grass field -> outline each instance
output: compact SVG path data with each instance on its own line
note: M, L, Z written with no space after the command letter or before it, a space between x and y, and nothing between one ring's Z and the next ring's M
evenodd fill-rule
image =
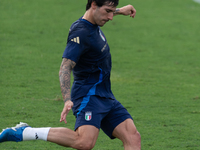
M138 0L131 1L127 0L121 0L119 6L120 7L130 3L136 8L137 12L135 19L122 16L115 17L113 21L107 23L102 29L106 36L111 49L113 63L113 67L111 79L113 92L118 100L126 107L133 117L136 125L142 137L142 150L200 150L200 56L200 5L191 0L148 0L144 1ZM60 127L64 126L73 129L75 119L71 111L67 118L68 124L59 123L60 114L63 107L63 103L59 85L58 72L62 58L62 54L65 48L69 28L71 24L84 14L86 1L78 0L69 1L67 0L0 0L0 103L0 130L6 127L13 126L21 121L29 124L34 127L41 127L45 126L56 127ZM63 150L67 148L43 141L28 141L30 142L13 143L9 142L0 144L0 150ZM123 149L122 143L118 140L111 140L101 131L94 150L119 150Z

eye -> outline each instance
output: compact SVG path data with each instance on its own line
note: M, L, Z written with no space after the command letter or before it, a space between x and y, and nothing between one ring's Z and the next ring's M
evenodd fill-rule
M112 12L112 10L106 9L107 14L108 13Z

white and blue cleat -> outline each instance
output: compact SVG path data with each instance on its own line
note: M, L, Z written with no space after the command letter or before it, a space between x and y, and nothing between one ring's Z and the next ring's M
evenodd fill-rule
M28 127L30 126L26 123L20 122L20 124L18 124L14 127L3 129L3 130L0 134L0 143L10 141L18 142L23 141L23 132L26 127Z

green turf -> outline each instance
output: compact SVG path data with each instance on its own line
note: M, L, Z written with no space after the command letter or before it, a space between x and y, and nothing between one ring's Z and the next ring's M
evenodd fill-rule
M196 150L200 149L200 130L199 126L200 120L200 66L200 33L199 24L200 4L196 3L191 0L148 0L144 1L138 0L131 1L125 0L120 0L120 7L130 3L134 5L137 10L137 14L134 20L128 17L119 16L115 17L113 21L108 22L102 29L106 36L111 48L113 63L113 68L111 77L112 85L112 89L117 99L126 107L133 117L136 125L142 137L142 150ZM35 127L47 126L56 127L64 126L73 129L75 119L71 111L67 118L69 124L59 123L60 115L63 105L59 84L58 73L70 25L84 13L86 1L76 0L71 1L63 0L0 0L0 101L0 130L6 127L13 126L20 121L26 122ZM23 150L58 150L67 149L57 145L42 141L28 141L30 142L13 143L9 142L0 144L0 150L10 150L14 149ZM111 140L101 131L94 150L118 150L123 149L122 143L118 140Z

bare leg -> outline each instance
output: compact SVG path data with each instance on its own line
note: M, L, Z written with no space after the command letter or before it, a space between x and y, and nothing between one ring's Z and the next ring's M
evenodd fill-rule
M66 147L70 147L81 150L89 150L93 148L95 144L98 137L99 131L99 129L93 126L89 125L85 125L78 128L77 131L74 131L67 128L51 128L48 135L47 140L48 141L61 145Z
M116 127L113 132L113 136L115 136L115 137L120 139L123 143L124 147L125 150L141 150L141 139L140 135L135 126L132 119L127 119Z

